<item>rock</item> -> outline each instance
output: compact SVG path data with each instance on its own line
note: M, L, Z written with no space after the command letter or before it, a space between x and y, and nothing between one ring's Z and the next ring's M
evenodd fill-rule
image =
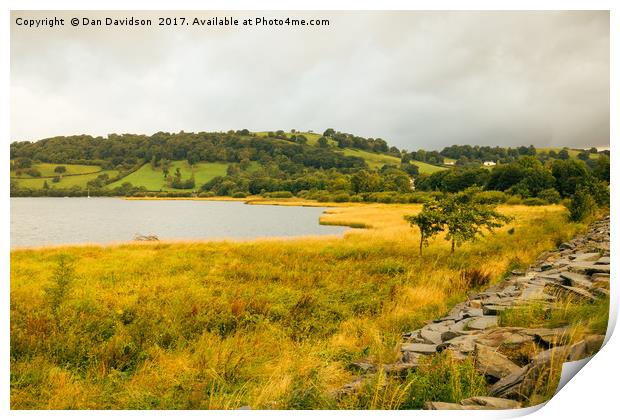
M406 352L410 352L427 355L433 354L437 352L437 345L432 344L410 343L406 343L401 345L401 351Z
M413 363L397 363L385 365L383 367L384 372L390 375L396 375L402 377L406 377L410 371L414 371L418 368L418 363Z
M586 262L595 261L599 259L600 257L600 253L575 253L572 259L575 261L582 261Z
M519 386L523 381L530 368L530 365L528 365L501 379L489 388L490 395L494 397L517 399L522 400L524 396L519 391Z
M494 349L484 345L476 344L474 353L476 369L482 374L486 376L494 379L494 382L519 370L521 368L511 361L505 356Z
M553 329L543 328L538 328L536 329L527 329L523 330L523 332L534 337L536 341L540 343L546 347L552 347L565 344L569 341L569 334L570 332L568 328L557 328Z
M251 406L242 406L237 409L239 410L252 410Z
M349 364L349 368L357 370L361 372L368 373L372 373L376 372L376 366L373 364L367 362L363 362L359 361L360 362L353 362Z
M579 287L587 289L592 285L590 278L587 276L582 274L570 272L565 272L559 275L564 280L563 284L569 286L575 287Z
M437 345L442 343L443 342L442 337L442 333L437 331L434 331L428 328L423 328L420 332L421 337L428 343L431 344Z
M594 301L596 297L586 290L578 287L567 286L559 284L554 286L558 293L565 296L568 296L573 299L581 300Z
M514 409L521 408L521 404L516 401L508 399L484 396L477 396L462 400L460 405L475 405L482 406L488 409Z
M584 340L586 344L586 352L590 355L595 353L599 351L599 350L602 346L604 342L605 336L603 335L590 335L592 336L587 336Z
M553 264L549 263L545 263L540 266L541 271L545 271L549 270L553 268Z
M469 354L474 351L477 337L475 334L469 334L465 335L459 336L445 342L437 347L437 350L441 352L441 351L448 350L457 352L465 354Z
M609 274L601 273L596 273L591 276L592 281L605 281L609 282L610 276Z
M595 262L593 263L596 265L609 265L610 263L610 257L601 257Z
M597 265L590 263L584 262L580 263L573 264L569 266L569 270L574 272L583 273L590 275L596 273L605 273L610 274L610 265L596 264Z
M477 409L481 409L477 405L476 408L471 408L458 404L454 403L438 402L425 402L423 409L427 410L460 410Z
M468 302L470 307L473 308L477 309L481 309L482 307L482 302L479 300L472 300Z
M474 320L467 323L467 328L471 330L483 330L492 327L497 326L498 320L498 316L483 316L472 319Z
M575 248L575 245L569 242L564 242L566 243L562 243L558 248L561 250L569 249L571 250Z
M474 308L465 308L462 312L463 318L468 318L479 317L483 316L483 312L482 309Z
M507 306L493 305L486 305L482 308L483 310L483 314L486 315L499 315L499 313L507 309L508 308Z
M456 337L460 335L460 334L454 331L447 331L441 334L441 341L444 342L451 340Z

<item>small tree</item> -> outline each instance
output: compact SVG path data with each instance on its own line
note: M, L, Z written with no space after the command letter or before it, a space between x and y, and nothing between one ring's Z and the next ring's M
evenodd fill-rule
M56 166L54 170L55 173L62 174L66 172L66 167L64 166Z
M421 256L422 254L423 246L428 246L428 241L444 229L444 220L437 202L433 200L424 204L422 211L416 215L408 215L404 218L413 226L417 226L420 231L420 237L419 250Z
M479 236L484 236L484 230L491 231L495 228L500 227L511 220L511 218L495 211L492 207L473 203L471 194L467 192L463 192L444 199L440 201L439 206L445 225L448 230L445 239L451 241L451 253L454 253L455 247L462 245L462 243L475 240Z
M596 211L597 207L595 200L585 187L579 186L568 206L569 212L569 216L572 221L582 221L593 215Z

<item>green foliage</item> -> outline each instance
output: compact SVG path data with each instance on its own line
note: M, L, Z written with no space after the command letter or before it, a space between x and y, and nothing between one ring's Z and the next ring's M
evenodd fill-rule
M62 254L58 257L57 264L52 276L52 285L45 289L47 300L58 324L59 314L59 310L75 278L75 269L73 264L67 255Z
M558 191L553 188L549 188L541 191L538 193L537 198L543 200L547 203L552 204L557 204L561 201L561 197Z
M428 246L429 239L435 236L444 229L445 221L445 215L442 211L442 209L437 201L431 201L424 204L422 211L416 215L409 215L404 218L412 225L417 226L420 231L420 237L419 250L421 256L423 247L424 246Z
M472 202L472 193L467 191L462 193L457 194L447 197L439 202L440 212L444 215L443 223L447 229L446 239L451 241L451 252L454 252L455 246L460 246L465 242L475 240L477 236L483 236L483 230L491 231L495 228L501 227L512 219L498 212L487 206L481 205L477 205Z
M597 209L597 205L595 200L586 188L581 187L577 189L573 197L568 204L569 214L570 220L575 221L585 221L594 215Z
M486 394L486 381L483 375L476 370L473 360L457 361L453 359L446 353L440 353L429 358L425 358L415 372L411 372L405 381L408 392L400 409L420 409L426 401L458 402L469 397Z

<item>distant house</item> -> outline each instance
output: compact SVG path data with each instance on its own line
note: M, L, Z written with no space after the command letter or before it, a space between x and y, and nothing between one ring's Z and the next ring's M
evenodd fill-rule
M488 166L486 167L495 166L496 164L496 162L492 161L484 161L483 164L483 166Z
M453 161L444 161L444 165L453 166L455 165L455 162Z

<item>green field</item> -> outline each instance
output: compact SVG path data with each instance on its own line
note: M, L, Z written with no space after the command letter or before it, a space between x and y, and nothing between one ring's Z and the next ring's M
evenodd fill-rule
M378 169L385 165L400 165L400 159L393 156L383 154L375 153L354 149L344 149L343 151L346 156L355 156L363 158L371 169ZM420 174L428 173L428 174L447 169L442 167L433 165L420 161L412 160L411 163L418 166Z
M424 174L429 174L444 170L448 169L447 168L434 165L419 161L415 160L411 160L411 163L415 165L419 168L419 173Z
M64 189L77 186L85 189L89 181L96 179L99 175L106 174L111 178L118 175L118 170L104 170L99 172L81 175L62 176L59 182L53 183L51 178L38 178L18 179L14 179L20 188L41 189L46 181L49 187L52 188Z
M306 137L309 145L317 145L319 139L322 135L317 133L303 132L298 132L294 133L286 132L285 134L289 139L293 135L302 135ZM267 137L269 132L255 132L255 134L260 137ZM333 140L329 139L330 144L334 145L337 143Z
M64 189L74 187L86 188L89 181L96 179L99 175L106 174L110 177L114 177L118 175L118 170L102 170L101 166L93 165L63 164L48 163L38 163L32 165L31 169L36 169L41 173L41 177L31 177L26 172L29 168L25 170L18 176L16 171L11 171L11 179L17 183L18 187L22 188L39 189L43 188L45 181L50 188L55 188ZM65 166L66 172L60 176L60 181L56 183L51 181L55 177L60 175L53 170L58 166Z
M169 173L172 177L178 167L181 171L182 179L188 179L193 173L195 180L196 190L205 183L217 176L225 176L228 165L227 163L215 163L201 162L190 166L186 160L181 161L173 161L170 166ZM175 189L168 187L164 178L163 172L161 168L154 168L149 164L145 164L141 168L127 176L109 185L109 189L121 186L123 183L128 182L137 187L143 186L150 191L175 191Z
M23 178L32 178L25 172L29 169L36 169L41 173L41 177L54 177L60 174L54 172L54 169L58 166L65 166L66 172L62 175L87 174L103 170L100 166L92 165L65 164L47 163L36 163L30 168L22 169L22 174L18 177ZM16 171L10 171L10 177L17 177Z
M551 151L559 152L563 149L559 147L548 147L544 148L536 148L537 153L544 153L542 152L548 153ZM570 157L573 158L577 158L577 156L582 150L573 149L569 149L568 152ZM597 159L600 155L597 153L590 153L589 158L592 159Z

